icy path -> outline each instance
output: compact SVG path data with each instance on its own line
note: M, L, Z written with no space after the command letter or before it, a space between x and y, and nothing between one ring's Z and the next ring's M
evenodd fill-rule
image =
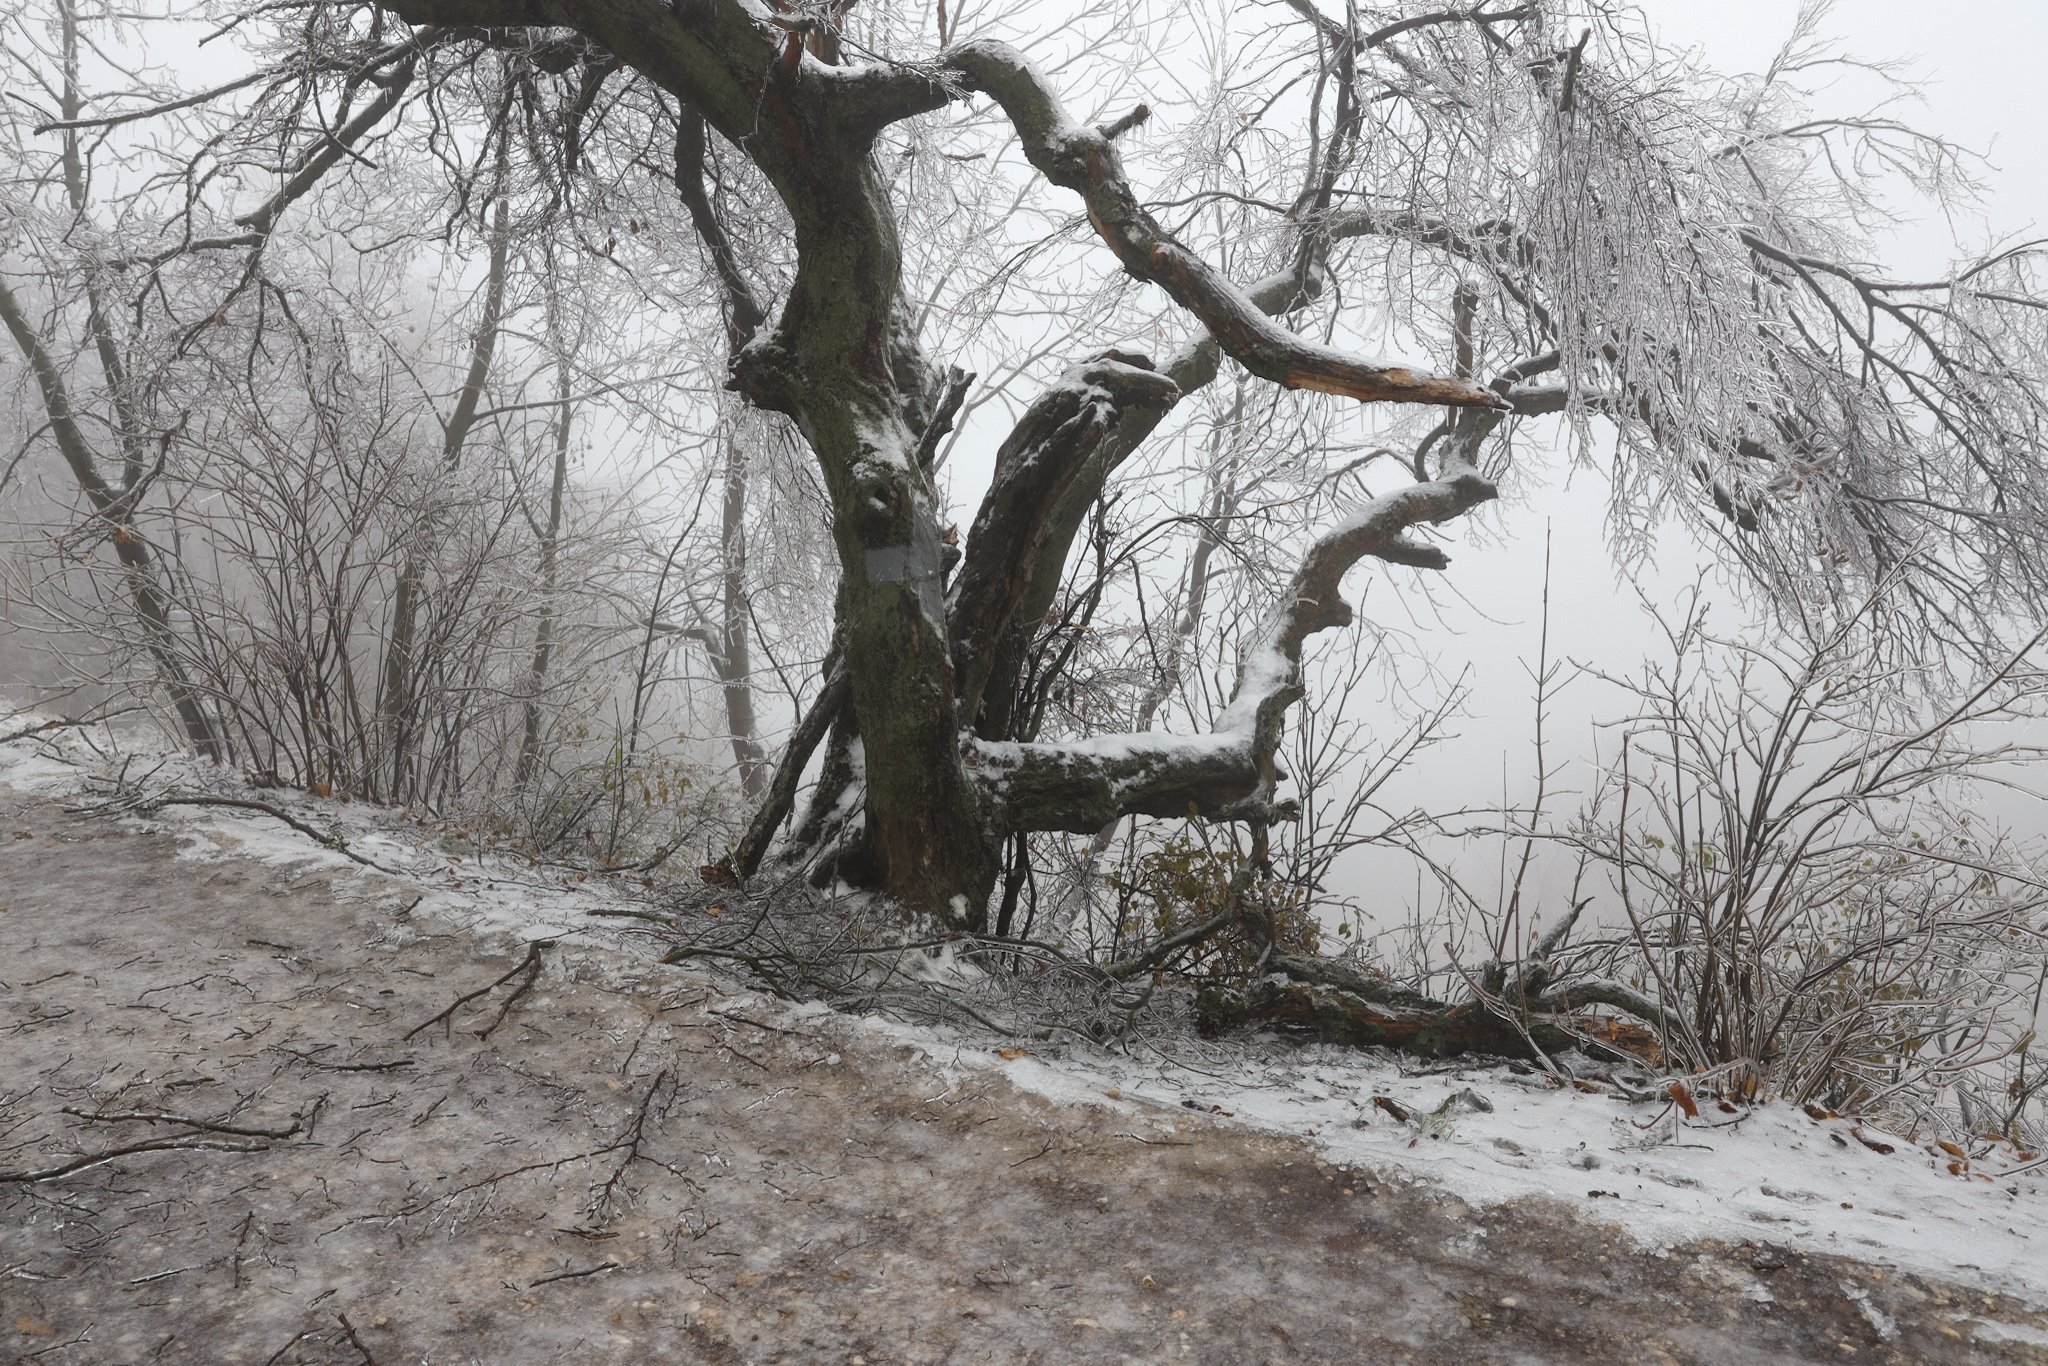
M1497 1067L1403 1075L1415 1065L1336 1048L1249 1042L1231 1063L1190 1066L1167 1059L1050 1047L1008 1060L968 1036L876 1019L860 1022L876 1035L920 1047L946 1068L999 1069L1011 1084L1059 1103L1108 1106L1137 1120L1163 1122L1192 1108L1209 1117L1319 1144L1330 1163L1396 1173L1483 1208L1530 1196L1556 1198L1593 1220L1620 1225L1650 1251L1702 1237L1845 1256L2048 1301L2046 1167L2034 1171L2008 1148L1976 1148L1965 1163L1932 1144L1806 1114L1784 1103L1728 1115L1707 1101L1696 1119L1660 1103L1636 1104ZM476 931L590 940L593 911L631 905L617 886L516 858L449 850L454 841L383 812L272 789L244 792L344 836L354 851L383 865L418 892L417 913ZM183 838L183 857L203 862L235 857L329 873L376 874L261 814L187 806L133 823ZM97 755L66 732L38 743L0 747L0 781L24 793L80 801ZM181 776L187 789L217 784L188 759L165 755L153 786ZM2048 1349L2022 1326L2007 1326L2015 1341Z

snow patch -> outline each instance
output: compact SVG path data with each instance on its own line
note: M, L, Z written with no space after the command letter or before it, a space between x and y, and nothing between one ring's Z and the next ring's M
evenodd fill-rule
M1895 1154L1877 1154L1849 1137L1850 1120L1815 1120L1789 1104L1770 1104L1733 1117L1711 1112L1694 1121L1613 1096L1588 1094L1495 1067L1410 1075L1390 1060L1329 1047L1309 1046L1192 1067L1104 1055L1020 1059L999 1064L1011 1083L1064 1103L1114 1104L1167 1119L1185 1111L1312 1140L1330 1162L1428 1182L1474 1205L1489 1206L1529 1196L1551 1197L1579 1208L1588 1219L1618 1223L1648 1251L1696 1238L1761 1242L1899 1267L1954 1282L2003 1288L2036 1299L2048 1293L2048 1271L2021 1230L2048 1215L2048 1182L2035 1173L2005 1179L1999 1172L2012 1158L1986 1157L1965 1177L1950 1175L1945 1162L1894 1136ZM1467 1089L1491 1102L1491 1112L1461 1102L1443 1107ZM1411 1117L1405 1124L1372 1103L1383 1096Z

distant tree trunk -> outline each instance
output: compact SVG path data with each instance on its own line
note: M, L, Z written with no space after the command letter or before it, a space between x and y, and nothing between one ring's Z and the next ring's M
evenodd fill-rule
M97 518L107 524L150 657L167 690L187 740L208 760L226 762L230 749L186 669L155 554L135 518L145 487L143 424L134 410L128 375L101 300L97 280L87 274L88 329L104 376L114 413L112 425L122 450L122 473L118 490L102 475L96 454L79 424L68 387L49 350L4 280L0 280L0 315L36 377L46 417L61 454ZM59 0L62 59L61 120L77 120L84 105L78 79L79 27L75 0ZM87 189L77 129L66 127L63 134L63 163L66 194L75 221L87 218Z
M529 683L529 693L524 705L521 747L514 777L519 791L529 791L537 774L542 725L540 698L550 668L555 624L554 599L557 587L559 543L567 478L572 412L570 400L570 370L565 360L558 366L558 409L553 435L553 457L547 520L540 546L541 599Z
M714 664L720 677L732 748L740 772L742 792L748 803L758 802L766 792L771 775L758 734L751 677L750 642L751 605L747 585L747 548L745 519L748 488L747 457L735 434L728 434L721 529L723 555L721 648L714 653Z
M420 713L420 660L415 658L417 619L424 587L423 547L408 543L393 596L379 704L387 737L391 800L403 801L413 792L416 758L413 752ZM452 475L459 467L465 442L474 423L482 395L489 377L502 315L510 234L508 201L500 194L496 205L482 315L472 346L470 365L454 410L444 428L442 471ZM501 185L506 156L501 139L499 159Z
M137 487L117 492L102 476L91 447L78 424L61 374L6 283L0 280L0 316L31 365L42 396L45 412L60 452L97 519L105 522L142 630L145 645L167 689L186 738L210 761L227 762L230 752L185 670L155 554L134 521Z

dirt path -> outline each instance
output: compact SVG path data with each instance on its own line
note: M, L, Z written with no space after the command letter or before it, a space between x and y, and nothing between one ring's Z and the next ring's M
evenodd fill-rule
M520 965L524 949L404 916L397 883L291 874L250 861L178 862L175 838L77 818L0 787L0 1175L23 1173L142 1143L204 1145L133 1152L56 1179L0 1182L0 1358L40 1364L689 1362L1712 1363L2048 1361L2041 1319L2015 1303L1835 1259L1709 1244L1652 1254L1548 1201L1481 1210L1395 1176L1328 1169L1310 1147L1181 1113L1054 1105L1011 1089L996 1071L950 1068L842 1019L774 1017L759 999L610 949L558 946L540 953L537 979L484 1039L523 974L408 1040L407 1031ZM223 1131L111 1115L183 1115L227 1125ZM1987 1318L2011 1324L2002 1347L1971 1339Z

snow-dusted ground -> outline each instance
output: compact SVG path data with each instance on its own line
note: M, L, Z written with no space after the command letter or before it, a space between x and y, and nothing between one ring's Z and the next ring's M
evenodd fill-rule
M1435 1183L1480 1206L1532 1195L1559 1198L1655 1247L1695 1238L1742 1239L1890 1264L1957 1282L1992 1285L2036 1299L2048 1292L2048 1263L2041 1255L2048 1170L2010 1174L2021 1165L2008 1148L1978 1159L1960 1176L1946 1170L1954 1157L1865 1127L1863 1136L1896 1148L1886 1156L1859 1143L1848 1119L1818 1120L1783 1102L1728 1116L1709 1103L1695 1121L1668 1107L1585 1093L1496 1067L1405 1077L1397 1064L1334 1048L1257 1048L1258 1055L1224 1070L1107 1059L996 1060L1013 1084L1065 1101L1114 1092L1134 1112L1155 1107L1218 1107L1238 1122L1315 1138L1331 1161ZM1372 1103L1383 1095L1411 1116L1406 1124ZM1454 1098L1463 1091L1480 1097L1491 1111Z
M986 1039L873 1018L867 1028L924 1048L940 1069L999 1068L1012 1084L1062 1102L1108 1106L1130 1115L1134 1130L1162 1130L1190 1107L1240 1124L1310 1138L1339 1166L1366 1168L1380 1179L1430 1183L1481 1207L1529 1196L1554 1197L1656 1249L1702 1236L1843 1255L2041 1300L2048 1296L2046 1168L2033 1170L2008 1148L1974 1152L1966 1165L1934 1145L1810 1115L1781 1102L1729 1115L1706 1101L1695 1119L1661 1103L1638 1104L1494 1067L1410 1075L1414 1065L1349 1050L1254 1042L1192 1064L1167 1058L1043 1048L1006 1060ZM449 851L444 833L375 810L279 790L229 792L218 775L175 755L130 760L130 776L164 764L150 783L264 800L345 838L351 849L393 871L379 897L420 897L414 912L478 932L509 931L526 938L589 934L592 910L628 908L629 896L609 881L507 856ZM386 879L263 815L224 808L174 807L137 820L184 837L192 860L236 858ZM90 802L87 775L108 770L104 735L96 748L64 730L0 748L0 784L43 796ZM2000 1323L2001 1334L2035 1334L2048 1349L2048 1333ZM1382 1096L1408 1118L1374 1103ZM1893 1146L1887 1155L1862 1139Z

